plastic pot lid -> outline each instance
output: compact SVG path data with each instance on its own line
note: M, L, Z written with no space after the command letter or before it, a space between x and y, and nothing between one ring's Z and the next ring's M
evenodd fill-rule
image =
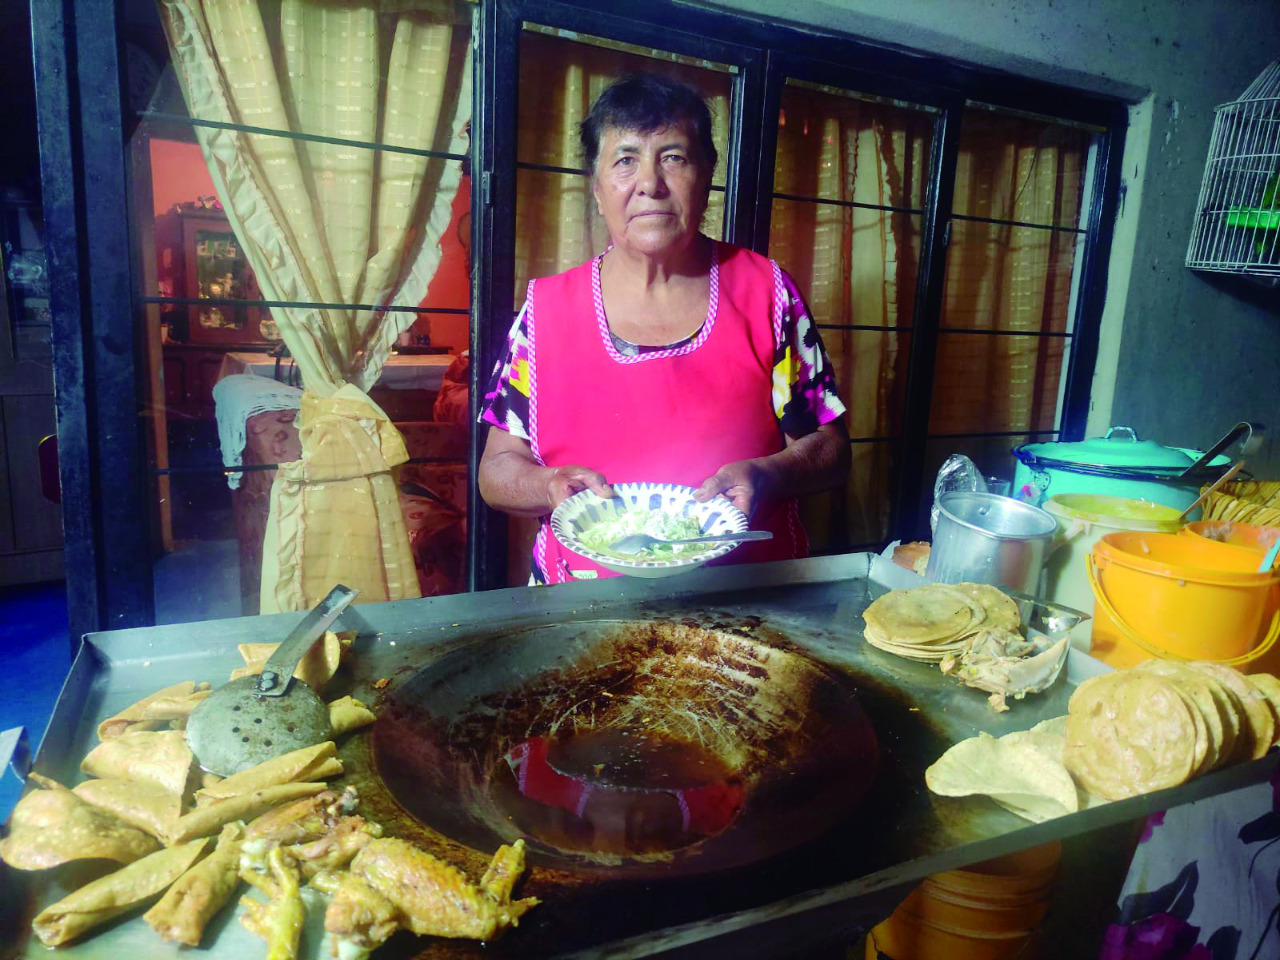
M1139 439L1136 432L1131 427L1116 426L1109 429L1105 436L1073 442L1048 442L1023 445L1016 450L1049 461L1094 467L1178 472L1193 464L1193 458L1183 450L1166 446L1155 441Z

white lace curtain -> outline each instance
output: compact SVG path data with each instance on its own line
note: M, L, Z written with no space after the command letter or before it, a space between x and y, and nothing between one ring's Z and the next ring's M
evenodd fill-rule
M266 299L324 305L270 308L284 341L297 363L305 389L301 412L302 459L277 470L263 558L262 612L307 608L339 581L360 590L363 601L417 597L417 582L392 470L407 458L404 442L386 415L368 396L397 337L415 321L412 311L355 310L340 304L413 305L419 303L440 259L439 242L462 171L459 162L406 153L199 125L194 127L226 213ZM278 7L260 0L160 0L174 64L193 119L403 148L465 154L470 110L469 19L468 7L445 0L282 0Z

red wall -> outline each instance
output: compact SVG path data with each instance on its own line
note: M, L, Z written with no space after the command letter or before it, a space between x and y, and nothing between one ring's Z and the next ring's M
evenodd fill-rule
M199 145L191 143L154 139L150 142L153 202L154 211L157 216L167 212L175 203L195 201L198 197L213 195L215 190Z

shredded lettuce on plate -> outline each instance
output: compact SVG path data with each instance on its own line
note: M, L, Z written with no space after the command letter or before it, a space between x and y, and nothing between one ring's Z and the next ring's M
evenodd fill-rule
M596 552L625 559L642 561L675 559L679 557L692 557L713 549L717 544L693 544L655 545L633 554L621 554L610 551L607 547L626 536L641 533L664 539L684 539L703 535L697 517L668 514L664 512L639 509L624 513L613 519L603 521L580 533L578 538L583 545Z

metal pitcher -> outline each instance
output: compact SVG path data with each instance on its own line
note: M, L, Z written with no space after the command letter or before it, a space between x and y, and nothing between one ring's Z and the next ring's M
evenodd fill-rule
M926 575L930 579L941 583L982 582L1033 596L1038 595L1042 569L1056 530L1056 519L1045 510L1017 500L988 493L953 491L940 496L938 522L934 532Z

